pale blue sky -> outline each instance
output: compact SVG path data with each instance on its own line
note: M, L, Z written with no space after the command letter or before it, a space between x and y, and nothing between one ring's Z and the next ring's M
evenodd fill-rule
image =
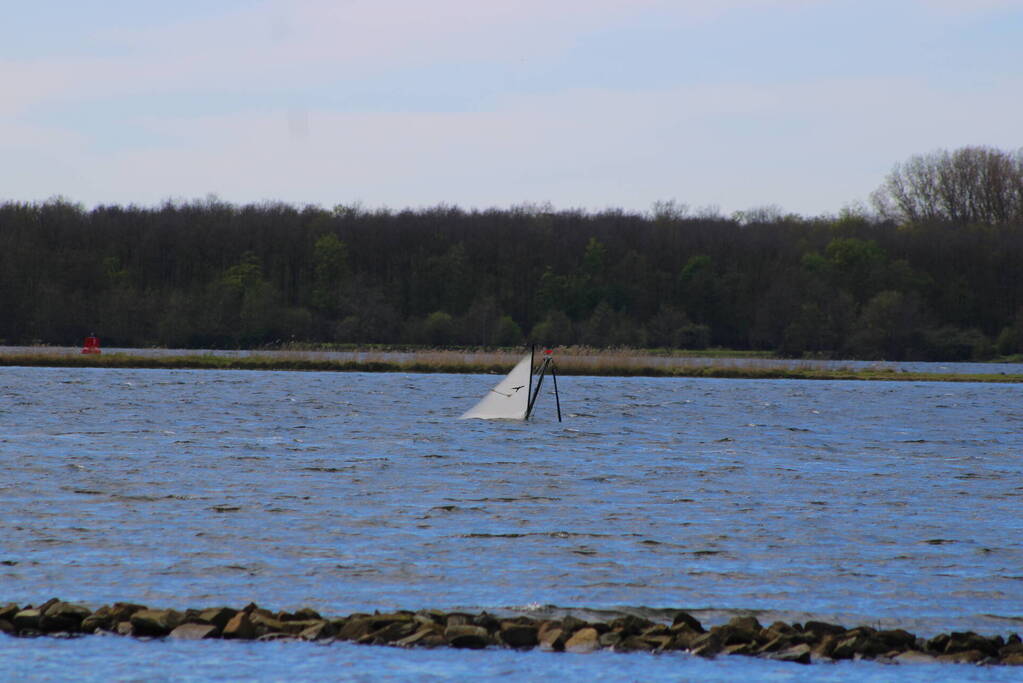
M1023 0L838 0L723 0L703 3L680 0L372 0L111 2L0 0L0 200L36 201L59 195L84 203L150 204L215 195L237 203L271 200L326 206L357 201L370 208L456 204L467 208L548 202L559 208L647 210L657 200L673 199L697 207L716 205L725 213L770 204L805 215L834 212L869 195L896 161L935 149L984 144L1010 150L1023 146Z

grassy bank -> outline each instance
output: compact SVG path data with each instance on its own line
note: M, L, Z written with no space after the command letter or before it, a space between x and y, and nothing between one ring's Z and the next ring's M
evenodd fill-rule
M242 356L205 354L141 355L130 353L107 353L91 355L41 350L37 352L0 354L0 366L179 369L259 370L357 372L455 373L468 374L500 374L509 371L518 355L502 352L469 354L443 351L400 354L400 359L389 358L387 353L367 353L356 359L340 359L319 357L312 353L280 352L259 352ZM697 363L679 359L671 364L658 363L655 355L631 355L619 352L591 355L557 355L557 370L562 375L641 377L693 377L739 379L865 380L880 381L933 381L1023 383L1023 374L975 374L908 372L885 367L855 368L850 367L822 368L809 363L802 365L786 365L765 360L760 364L734 364L724 359Z

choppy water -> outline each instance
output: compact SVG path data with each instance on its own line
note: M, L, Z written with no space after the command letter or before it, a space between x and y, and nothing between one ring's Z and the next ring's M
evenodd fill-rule
M494 377L445 375L0 368L0 600L38 603L54 595L94 606L121 598L169 608L257 602L277 610L311 606L330 614L418 607L544 613L572 610L584 617L627 611L657 618L684 607L712 625L740 610L757 610L762 621L815 619L900 626L924 635L954 629L1006 634L1023 628L1023 388L1016 385L680 379L562 378L563 424L556 423L551 396L541 396L537 418L527 423L456 420L495 381ZM265 678L285 677L289 664L311 673L343 669L355 677L458 677L467 671L497 676L591 677L599 672L619 678L793 676L794 667L753 660L702 662L683 656L568 656L510 653L407 652L346 646L133 643L110 639L16 641L0 637L0 654L15 653L26 666L51 660L55 649L90 662L87 670L110 675L124 656L170 671L170 678L192 675L179 650L216 665L243 655ZM815 678L963 676L974 669L882 666L862 663L816 669Z

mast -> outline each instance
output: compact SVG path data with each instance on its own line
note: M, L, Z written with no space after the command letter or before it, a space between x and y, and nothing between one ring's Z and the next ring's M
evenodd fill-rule
M560 400L557 381L556 367L551 361L551 370L552 378L554 386L557 410L558 420L560 423L562 420L560 405Z
M548 366L550 362L549 358L545 356L544 360L541 366L535 390L533 392L527 406L526 419L531 415L535 402L537 398Z
M532 396L532 380L535 357L535 344L531 344L530 349L530 371L527 392L527 408L524 420L529 420L529 418L532 406L532 401L530 397Z

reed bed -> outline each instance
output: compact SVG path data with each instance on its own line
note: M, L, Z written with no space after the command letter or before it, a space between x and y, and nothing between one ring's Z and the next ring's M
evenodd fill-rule
M39 347L35 349L6 350L0 354L0 366L179 369L262 370L490 374L500 375L508 371L521 356L521 351L511 350L322 351L302 350L219 352L171 352L155 349L84 355L76 349ZM847 366L822 367L809 361L795 364L774 359L752 356L711 358L659 353L574 348L558 349L555 355L557 372L563 375L641 377L697 377L731 379L763 379L929 381L1023 383L1023 374L981 374L908 372L881 365L854 368Z

